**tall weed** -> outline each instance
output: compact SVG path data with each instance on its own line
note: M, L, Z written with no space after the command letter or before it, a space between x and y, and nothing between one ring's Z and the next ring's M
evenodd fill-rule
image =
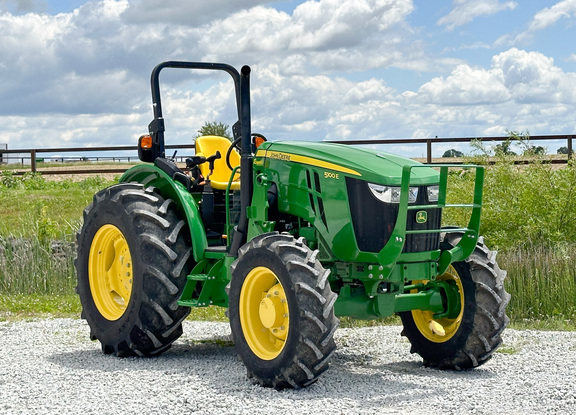
M516 165L508 156L497 157L496 164L486 167L483 197L481 232L485 237L487 244L494 248L511 250L522 247L561 244L576 242L576 161L572 160L565 166L559 167L540 159L529 165ZM449 176L451 189L455 194L471 192L473 180L471 173L454 173ZM447 212L446 222L453 221L462 222L462 218L456 213ZM483 160L475 159L475 163Z
M472 163L484 165L486 170L483 195L482 218L480 231L489 247L500 251L498 258L499 265L509 273L505 283L507 291L512 295L507 311L512 321L533 320L552 318L568 321L576 321L576 160L571 160L567 165L559 166L549 163L545 155L532 151L533 163L525 165L515 164L509 145L498 147L494 153L477 143L476 154L469 158ZM450 172L449 181L455 196L471 192L473 188L473 174L465 170ZM463 213L446 211L445 223L455 222L459 224L463 222ZM528 153L533 148L527 140L515 138Z
M28 239L0 236L0 293L5 294L71 294L75 286L75 277L73 264L74 254L74 245L66 242L44 241L37 238Z
M541 246L523 247L513 251L504 251L498 258L500 266L508 271L508 275L505 284L507 290L511 295L511 300L506 312L513 321L521 321L525 319L543 319L551 317L572 320L576 319L576 243L555 246Z

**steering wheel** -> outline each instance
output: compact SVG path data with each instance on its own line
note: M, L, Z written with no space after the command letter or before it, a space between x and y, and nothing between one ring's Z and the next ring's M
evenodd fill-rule
M241 154L241 149L240 145L241 137L238 137L232 142L227 151L225 159L226 161L227 166L231 171L235 168L231 166L230 158L231 154L233 150L235 150ZM251 137L257 137L263 139L264 141L268 141L264 135L257 133L253 133L252 132Z
M241 149L240 145L241 137L239 137L232 142L227 151L226 156L226 163L228 167L231 171L234 169L231 164L230 159L231 154L233 150L235 150L240 153L241 153Z

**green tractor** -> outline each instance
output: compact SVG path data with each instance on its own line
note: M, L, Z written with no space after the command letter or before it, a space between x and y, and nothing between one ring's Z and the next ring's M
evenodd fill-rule
M120 356L154 356L166 351L182 333L182 323L192 307L226 306L235 348L254 382L275 389L304 387L314 382L328 367L336 348L334 337L341 316L372 320L399 313L404 327L403 332L426 365L443 369L466 370L487 362L501 342L501 334L509 321L505 311L510 296L503 287L504 274L479 235L484 168L476 166L459 166L473 171L474 191L467 203L447 203L449 167L425 165L387 153L337 144L309 142L271 142L251 131L249 66L244 66L240 72L225 63L163 62L153 70L151 78L154 118L146 135L139 138L139 156L143 163L128 170L118 184L98 192L84 212L84 224L78 235L77 289L93 340L99 340L104 353ZM196 153L181 167L165 155L164 128L159 83L159 73L166 68L225 71L233 78L239 119L233 126L234 141L212 135L196 139ZM442 228L442 212L447 208L465 209L468 223L460 227Z

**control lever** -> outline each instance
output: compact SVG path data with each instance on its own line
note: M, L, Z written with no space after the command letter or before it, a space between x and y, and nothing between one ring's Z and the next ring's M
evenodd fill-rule
M212 171L213 171L214 167L214 161L221 158L221 154L218 150L214 155L208 157L206 160L209 164L209 170Z
M193 156L191 157L186 159L186 168L191 169L197 166L206 162L206 158L202 156Z
M206 158L206 160L209 164L209 173L206 178L206 182L209 182L210 178L210 177L213 173L215 160L216 160L221 158L221 154L218 150L215 154L210 156Z
M202 215L203 220L205 228L209 230L212 226L214 221L214 194L212 186L211 187L210 177L213 173L214 169L214 164L216 160L221 158L221 154L218 150L215 154L210 156L204 160L209 163L209 172L204 181L199 184L204 185L202 193L201 209Z
M191 169L208 161L209 165L209 173L205 179L205 181L201 182L200 185L204 185L209 183L210 176L213 174L214 166L215 161L221 158L221 154L218 150L216 153L208 157L198 156L193 156L186 159L186 168Z

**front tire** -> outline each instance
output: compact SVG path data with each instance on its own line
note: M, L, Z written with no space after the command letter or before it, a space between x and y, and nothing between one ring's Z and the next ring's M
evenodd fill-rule
M90 327L90 338L101 342L103 353L121 356L146 356L157 355L166 350L182 333L181 321L189 314L189 308L179 307L177 303L193 265L190 247L190 234L185 222L177 217L174 201L162 198L153 188L146 188L139 184L119 184L100 191L94 197L93 203L84 211L84 224L78 235L78 254L75 262L78 279L77 291L83 308L82 317L86 319Z
M339 322L334 313L334 304L337 297L331 290L327 278L329 274L316 258L318 251L311 251L300 239L296 240L289 234L268 233L256 237L239 250L239 258L231 265L232 279L227 288L229 299L229 315L232 334L237 352L247 368L248 376L263 386L281 389L289 387L299 388L311 385L328 367L330 359L336 348L333 336Z
M502 341L501 334L510 321L505 312L510 296L505 290L503 283L507 272L501 270L496 262L496 252L488 250L481 237L472 255L464 261L453 263L439 279L454 282L460 292L462 307L460 314L454 319L445 319L434 320L432 312L419 310L400 313L404 328L402 334L408 338L412 345L411 352L419 354L423 359L425 365L445 369L467 370L478 366L489 360ZM443 243L443 249L448 249L456 245L461 237L461 234L446 234Z

